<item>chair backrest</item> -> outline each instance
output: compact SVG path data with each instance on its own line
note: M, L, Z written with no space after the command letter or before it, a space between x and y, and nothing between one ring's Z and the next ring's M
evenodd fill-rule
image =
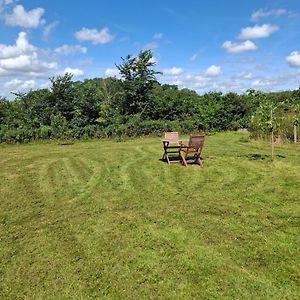
M164 135L165 139L179 140L177 139L179 139L179 135L178 132L165 132L165 137Z
M205 137L205 135L204 134L201 134L197 135L190 135L189 142L189 147L191 147L198 151L200 149L201 151L204 145Z

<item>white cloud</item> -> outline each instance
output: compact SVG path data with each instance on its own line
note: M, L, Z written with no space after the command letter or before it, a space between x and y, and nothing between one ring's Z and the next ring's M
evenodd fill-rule
M250 84L255 87L261 88L267 91L285 90L290 89L294 89L298 88L299 78L300 80L299 74L292 72L294 73L287 73L277 74L274 76L263 76L255 80Z
M214 77L218 76L222 73L221 68L220 66L212 65L208 68L207 69L205 73L206 76L210 77Z
M262 78L263 79L258 79L252 82L252 86L259 87L264 87L272 85L272 81L271 80Z
M48 41L50 33L52 32L54 28L58 26L59 22L57 21L55 21L51 23L44 27L43 32L43 39L44 41Z
M84 71L80 69L76 68L72 68L68 67L66 68L65 68L63 73L65 74L66 73L70 73L77 77L82 76L84 75Z
M235 54L241 53L247 51L253 51L257 49L257 47L252 41L248 40L240 43L234 43L230 41L225 41L222 46L227 52Z
M251 21L257 22L260 18L271 17L269 16L278 17L285 15L291 15L292 13L286 9L278 8L279 9L275 9L269 10L259 9L251 14Z
M24 72L42 73L48 70L55 69L57 68L57 63L54 62L50 63L46 62L42 62L38 60L38 53L34 52L28 55L23 55L23 54L17 57L13 58L1 59L0 62L0 71L1 69L7 72Z
M163 71L163 75L170 76L177 76L183 73L183 69L182 68L172 67L173 68L165 69Z
M243 80L249 80L253 78L253 74L250 72L241 72L239 73L235 76L233 77L235 78Z
M270 36L270 34L275 32L279 30L279 27L275 25L264 24L262 25L255 25L254 27L250 27L242 28L240 34L238 38L241 39L252 39L265 38Z
M42 61L40 57L41 51L37 48L29 43L27 39L27 34L24 32L20 32L16 41L15 45L8 45L0 44L0 76L11 76L15 75L32 76L40 76L44 74L46 77L48 73L57 70L57 63L55 62Z
M204 48L199 48L198 51L193 54L189 59L192 63L193 62L199 59L201 55L205 50Z
M87 53L87 48L79 45L69 45L65 44L60 47L54 49L55 53L62 55L73 55L81 53L83 54Z
M151 42L147 44L142 48L145 50L154 50L158 48L159 46L159 44L155 42Z
M198 54L195 54L191 56L189 60L192 61L192 62L197 60L199 56Z
M1 81L0 79L0 84L2 88L1 91L1 96L5 96L9 99L13 99L14 97L13 93L17 93L22 92L26 93L30 90L41 89L46 88L50 89L51 83L47 78L47 81L43 80L35 79L17 78L19 77L16 78L7 80L7 81L3 80Z
M24 68L28 68L31 72L31 65L36 58L37 58L37 54L35 53L32 55L21 55L17 57L13 58L1 59L0 62L0 68L8 70L23 70Z
M166 76L161 78L162 83L177 84L181 88L189 88L201 94L211 91L220 91L225 93L230 92L243 93L251 87L260 89L266 91L279 91L298 88L299 84L300 76L299 72L287 73L282 73L279 75L275 72L276 75L268 77L260 73L260 77L255 76L253 80L253 74L248 71L235 74L233 69L231 71L233 76L208 77L205 73L205 71L200 74L186 74L184 73L177 76L169 77Z
M7 5L13 4L14 0L1 0L3 1L0 0L0 7L2 5L6 6Z
M12 5L14 1L12 0L0 0L0 13L4 11L5 10L7 6Z
M212 79L206 76L200 75L198 75L194 77L194 84L197 88L201 88L207 86L211 80Z
M153 37L153 39L155 39L159 40L163 38L163 34L161 33L155 33Z
M51 85L51 83L48 79L47 81L39 84L38 88L43 89L50 89Z
M299 68L300 66L300 52L298 51L294 51L290 53L286 58L286 60L289 65L289 66Z
M82 29L74 34L76 39L80 41L87 41L92 43L93 44L105 44L111 42L114 38L114 36L110 34L109 30L108 28L104 28L99 31L97 29L93 29L83 28Z
M44 22L41 18L45 11L43 8L36 8L26 12L23 6L21 5L16 5L13 9L12 13L11 14L7 14L4 16L5 24L11 26L19 26L25 28L36 28Z
M104 73L106 77L112 77L121 78L119 70L115 68L110 68L106 69Z
M16 44L12 46L8 46L3 44L0 44L0 59L11 58L16 57L20 55L25 53L29 53L35 51L36 49L34 46L30 45L27 39L27 34L24 32L20 32L17 39L16 40Z
M14 92L15 91L22 91L32 89L36 86L36 84L35 80L28 80L12 79L4 84L4 88L5 88Z

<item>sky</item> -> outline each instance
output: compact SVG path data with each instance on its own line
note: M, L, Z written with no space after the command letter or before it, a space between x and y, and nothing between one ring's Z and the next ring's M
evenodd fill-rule
M134 0L112 0L108 1L94 0L77 1L47 0L0 0L0 96L13 97L12 92L24 92L33 89L49 87L49 78L71 72L75 81L98 77L120 76L115 65L122 63L121 57L125 57L129 54L136 55L141 51L149 49L153 52L153 61L157 63L155 69L164 73L158 76L158 80L162 83L176 84L181 88L193 89L200 94L210 91L233 92L242 93L251 88L266 91L276 91L296 89L300 87L300 0L218 0L154 0L150 1Z

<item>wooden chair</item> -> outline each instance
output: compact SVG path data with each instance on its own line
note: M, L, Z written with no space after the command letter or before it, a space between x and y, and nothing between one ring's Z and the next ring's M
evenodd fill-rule
M180 147L179 136L178 132L165 132L164 137L165 141L163 141L164 149L164 153L162 159L166 159L168 163L169 164L174 161L170 160L169 154L177 154L180 159ZM179 161L177 160L176 160L177 162Z
M181 145L180 150L180 157L181 155L182 163L186 166L187 166L187 162L190 157L190 155L193 155L193 163L196 163L203 167L203 163L200 156L203 148L204 146L205 136L204 134L200 134L198 135L190 135L188 145Z
M164 138L167 139L173 140L178 142L179 138L179 133L177 132L165 132L164 134Z

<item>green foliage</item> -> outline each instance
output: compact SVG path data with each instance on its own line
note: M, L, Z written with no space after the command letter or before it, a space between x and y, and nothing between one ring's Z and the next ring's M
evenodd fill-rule
M50 78L51 84L52 84L51 89L51 94L48 100L48 108L52 113L54 115L61 114L68 122L72 119L74 115L74 95L75 91L74 88L74 84L72 81L72 74L66 73L65 75L54 78Z
M61 137L67 133L68 128L68 124L66 119L59 111L59 113L51 117L51 127L53 131L54 137Z
M273 93L268 94L252 90L249 94L251 97L256 98L256 102L259 103L257 109L253 112L250 128L252 136L258 138L268 138L273 131L274 135L282 140L293 140L293 126L297 126L299 117L300 106L298 100L295 96L297 92L289 93L281 93L277 94Z
M123 78L123 86L125 94L125 101L122 108L124 113L129 115L138 113L142 114L146 108L148 104L149 98L149 93L153 87L156 82L155 75L160 73L151 69L156 63L150 60L153 58L151 50L146 50L139 53L138 57L133 57L129 55L124 59L122 57L123 63L116 66L120 72L120 73Z
M292 92L264 93L250 89L246 94L240 95L233 93L209 92L203 95L199 95L194 91L187 89L180 89L175 85L161 84L156 81L155 75L159 73L153 70L152 53L148 51L143 51L136 57L128 56L118 67L124 79L108 78L97 78L81 81L72 81L72 74L67 74L50 79L51 86L50 90L44 89L32 90L27 93L18 93L12 102L0 97L0 142L26 142L34 140L52 138L81 138L131 136L154 134L160 134L167 130L177 130L184 133L200 130L213 131L236 130L242 128L249 128L253 137L268 137L271 131L282 139L291 140L299 132L300 108L300 89Z

